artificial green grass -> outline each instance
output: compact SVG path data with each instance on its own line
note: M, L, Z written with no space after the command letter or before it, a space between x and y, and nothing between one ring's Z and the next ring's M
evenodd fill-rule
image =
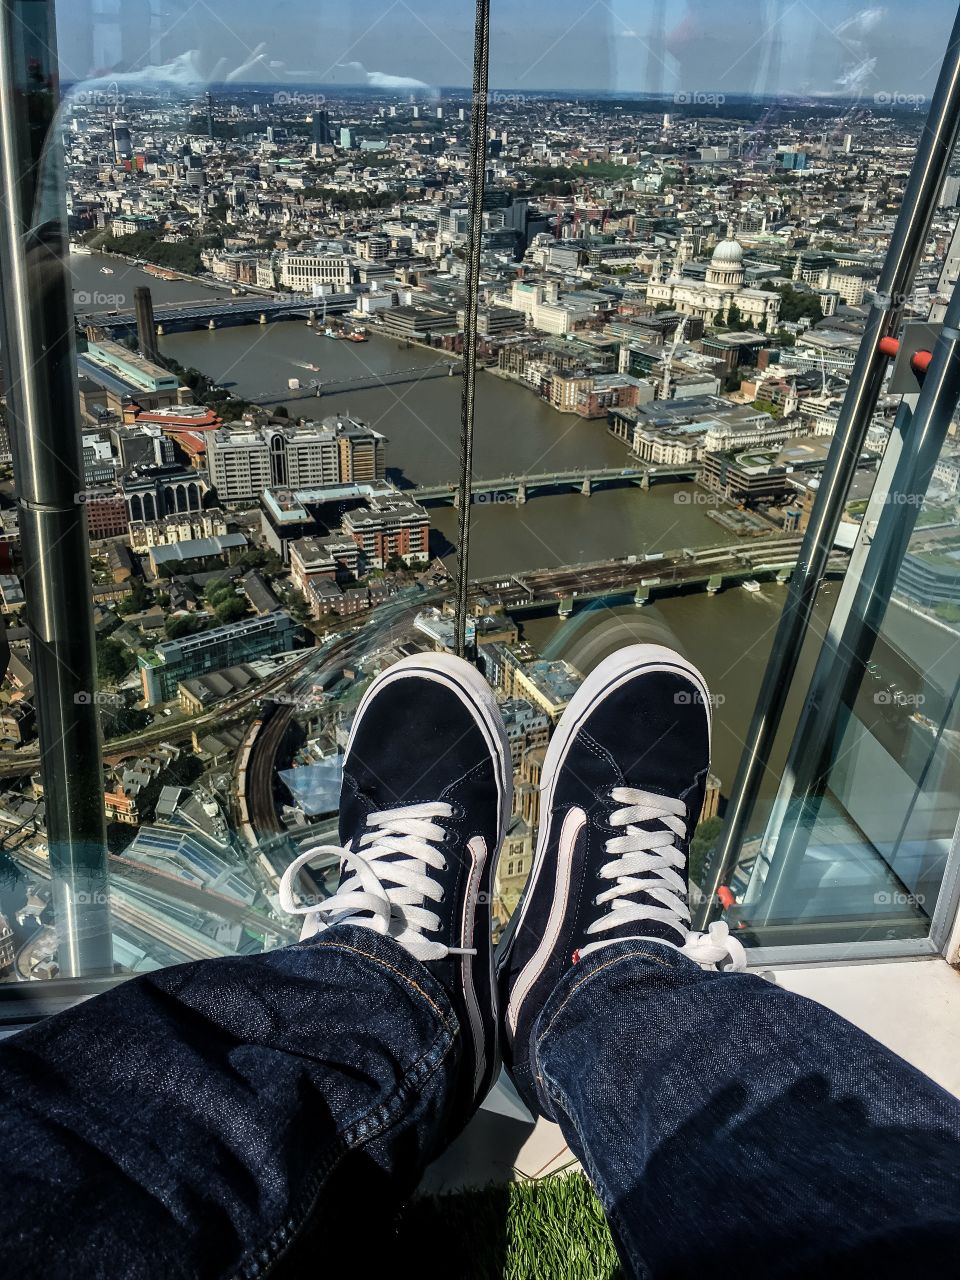
M618 1280L622 1275L601 1205L585 1177L577 1172L460 1192L417 1198L407 1205L397 1219L394 1245L402 1256L414 1261L416 1276L450 1280Z

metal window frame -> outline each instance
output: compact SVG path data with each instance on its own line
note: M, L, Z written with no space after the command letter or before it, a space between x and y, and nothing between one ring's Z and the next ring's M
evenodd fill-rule
M891 481L907 446L906 437L918 395L904 396L878 468L877 473L851 554L848 566L839 587L837 598L824 639L835 642L839 639L850 615L859 579L881 516L888 504ZM788 758L762 839L762 853L769 855L771 840L775 842L785 815L786 807L793 785Z
M957 819L927 937L839 943L824 940L779 946L775 944L752 948L748 952L750 966L882 961L896 959L953 958L948 950L960 923L960 811ZM905 395L883 454L877 474L824 639L837 641L850 618L863 568L883 513L889 516L891 484L905 454L911 450L911 426L920 395ZM776 843L794 787L794 777L786 768L762 838L761 852L768 857Z
M880 340L896 334L960 130L960 13L958 9L879 283L876 300L869 314L813 511L779 622L732 793L718 851L693 924L701 929L717 911L717 890L738 856L755 806L766 761L776 737L844 507L847 494L887 371L886 357L880 349Z
M100 725L97 703L90 560L85 508L73 312L67 252L67 211L59 121L59 73L53 0L2 0L0 7L0 181L5 195L0 205L0 318L24 574L46 818L46 835L61 972L71 976L112 971Z
M853 699L863 680L865 650L882 631L895 581L917 523L918 498L926 494L960 395L960 290L955 290L934 345L929 372L914 406L902 404L883 473L875 485L858 541L855 571L848 574L811 680L777 799L773 822L763 843L769 870L757 902L760 920L768 924L778 902L788 901L810 839L810 824L819 811L837 743L845 725L854 720ZM888 496L913 500L890 504Z
M43 1020L51 1015L68 1010L96 995L104 993L129 980L136 975L118 975L113 977L93 978L58 978L45 981L0 984L0 1036Z

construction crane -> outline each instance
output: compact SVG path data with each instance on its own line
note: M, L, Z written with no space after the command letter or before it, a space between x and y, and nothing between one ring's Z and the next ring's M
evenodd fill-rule
M683 339L687 321L687 317L683 316L675 331L669 351L664 360L664 367L660 398L669 399L671 373L675 356Z

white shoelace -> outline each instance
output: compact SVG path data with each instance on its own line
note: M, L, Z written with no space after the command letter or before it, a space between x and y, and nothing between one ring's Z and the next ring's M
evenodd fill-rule
M444 959L451 954L475 954L474 950L449 947L424 935L440 929L440 917L426 905L427 901L440 902L444 890L429 870L444 871L447 861L433 843L443 839L446 829L433 819L451 817L453 810L450 804L438 802L405 806L370 814L367 819L368 831L361 837L357 849L332 845L316 846L299 855L286 869L280 883L279 895L282 908L292 914L310 916L314 928L305 927L304 937L345 921L391 936L420 961ZM337 856L351 872L331 897L314 905L300 905L292 887L301 868L321 856Z
M726 921L713 922L708 934L691 933L686 881L684 877L685 857L675 841L686 836L686 805L682 801L633 788L617 787L610 794L622 807L614 810L609 821L613 826L626 828L625 833L607 840L606 849L611 858L600 870L601 878L615 883L596 897L597 906L610 905L587 929L587 934L599 934L628 925L641 925L637 935L642 937L642 922L665 922L686 939L677 949L703 967L720 966L731 969L745 969L746 961L743 945L729 933ZM579 958L622 937L615 939L600 938L579 949ZM657 820L665 830L648 830L636 824ZM640 902L631 900L641 892L648 900Z

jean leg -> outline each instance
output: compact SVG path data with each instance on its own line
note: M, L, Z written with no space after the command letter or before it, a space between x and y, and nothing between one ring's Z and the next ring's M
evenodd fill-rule
M351 1212L361 1215L368 1237L418 1181L424 1167L452 1137L448 1118L460 1053L459 1030L445 993L429 972L393 941L356 926L338 926L309 941L273 953L188 964L143 976L0 1043L0 1110L5 1192L0 1224L0 1252L10 1273L20 1278L140 1280L298 1274L305 1243L322 1230L322 1252L312 1256L332 1268L340 1239L349 1258Z
M776 1280L780 1277L903 1277L911 1268L955 1270L960 1247L960 1103L886 1048L824 1007L750 974L706 972L674 950L655 943L622 942L592 953L566 974L540 1015L534 1034L538 1093L597 1187L628 1274L647 1278L700 1276L720 1266L744 1280Z

